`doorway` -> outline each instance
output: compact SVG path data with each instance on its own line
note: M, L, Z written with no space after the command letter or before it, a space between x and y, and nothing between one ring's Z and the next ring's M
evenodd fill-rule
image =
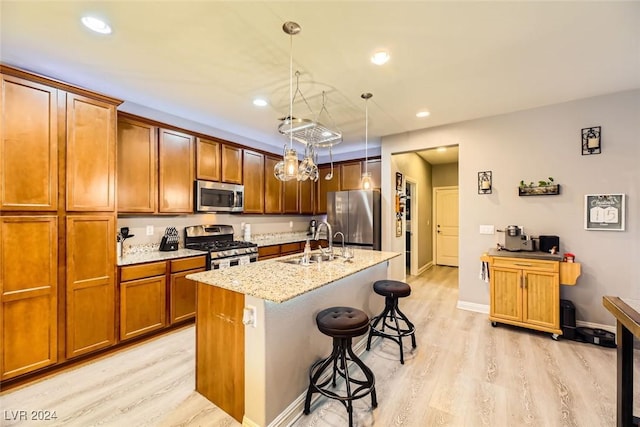
M459 215L458 210L458 186L453 187L438 187L434 188L434 222L435 226L434 231L434 250L436 265L441 265L458 267L459 263L458 256Z

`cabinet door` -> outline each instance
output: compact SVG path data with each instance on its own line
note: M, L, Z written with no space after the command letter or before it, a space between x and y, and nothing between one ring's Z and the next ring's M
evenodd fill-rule
M298 212L301 214L306 214L310 215L314 213L314 194L315 182L310 180L300 181L299 184L298 200L299 210Z
M299 212L298 202L299 196L298 189L299 191L299 182L296 180L292 180L284 182L283 213L296 214Z
M201 180L220 181L221 177L221 151L219 142L202 138L196 138L196 177Z
M560 325L559 318L559 303L560 299L559 288L559 280L558 273L550 273L534 271L529 271L525 269L523 272L524 277L523 290L523 321L527 323L553 329L558 329Z
M159 213L193 213L194 155L194 136L168 129L159 129Z
M244 190L245 202L244 213L264 213L264 156L259 153L247 150L244 150Z
M381 189L381 159L376 160L369 160L367 163L367 172L369 172L371 176L372 188L375 189ZM364 161L363 163L363 173L364 171Z
M221 166L222 172L221 174L222 182L239 184L243 184L243 150L237 147L224 144L221 145Z
M96 211L113 212L115 208L116 132L116 110L114 105L78 95L67 93L67 122L66 173L67 184L66 205L68 211Z
M25 216L22 217L0 217L0 299L1 303L0 316L0 379L5 380L56 363L57 359L57 250L57 218L50 216L33 217Z
M58 188L57 97L58 90L43 85L8 76L1 75L0 103L2 110L0 117L0 209L5 210L22 210L55 211L57 207Z
M166 324L166 279L164 275L124 282L120 283L120 339L125 340L163 328Z
M491 300L490 309L490 315L497 318L514 321L522 321L522 271L518 269L498 268L492 268L491 272L490 287L490 296Z
M265 169L264 173L265 177L265 213L283 213L283 182L277 179L273 173L275 165L282 159L269 156L265 156Z
M69 215L67 219L67 240L66 261L67 265L66 282L66 355L70 358L112 345L115 341L115 215Z
M341 183L340 190L356 190L361 189L361 181L362 173L361 162L353 162L345 163L340 166L341 170Z
M205 271L205 268L198 269L171 274L170 307L170 320L171 324L195 317L196 293L196 284L193 280L186 279L185 275Z
M331 191L340 191L341 169L339 165L334 165L332 180L326 180L325 176L330 173L331 168L328 164L323 166L319 167L319 178L317 182L316 214L327 214L327 193Z
M280 257L280 245L271 245L269 246L264 246L258 247L258 260L260 261Z
M137 213L156 213L158 180L156 175L157 163L157 128L152 125L121 117L118 121L117 155L118 161L117 165L118 175L118 212Z

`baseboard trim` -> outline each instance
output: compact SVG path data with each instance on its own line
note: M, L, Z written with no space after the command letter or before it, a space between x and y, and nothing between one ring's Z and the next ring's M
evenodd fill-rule
M615 334L616 333L616 329L615 325L607 325L577 320L576 322L576 326L579 327L587 327L597 329L601 329Z
M293 402L270 423L269 422L268 427L289 427L295 423L299 418L303 416L304 404L306 397L306 389L302 394L297 397ZM368 335L365 335L361 340L352 345L355 354L359 356L365 352ZM320 394L315 394L311 402L312 407L316 401L322 397ZM372 348L380 338L376 336L372 341ZM246 427L260 427L255 424L246 424ZM329 378L330 373L326 373L322 380ZM243 418L243 426L245 425Z
M429 269L433 267L433 262L428 262L428 263L418 269L417 273L420 275Z
M485 314L489 314L489 306L485 304L471 303L472 302L462 301L458 300L456 307L459 309L475 312Z

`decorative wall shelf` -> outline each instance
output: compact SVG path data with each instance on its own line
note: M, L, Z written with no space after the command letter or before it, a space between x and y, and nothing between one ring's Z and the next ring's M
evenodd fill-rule
M556 195L560 194L560 184L554 184L554 185L530 187L526 186L527 187L518 187L518 196L531 196L552 195Z

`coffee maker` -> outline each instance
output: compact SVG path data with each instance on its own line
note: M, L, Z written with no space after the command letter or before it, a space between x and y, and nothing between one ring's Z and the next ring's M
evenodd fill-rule
M535 244L533 239L529 236L525 235L523 227L515 225L508 225L505 230L505 243L503 249L509 251L535 251Z

